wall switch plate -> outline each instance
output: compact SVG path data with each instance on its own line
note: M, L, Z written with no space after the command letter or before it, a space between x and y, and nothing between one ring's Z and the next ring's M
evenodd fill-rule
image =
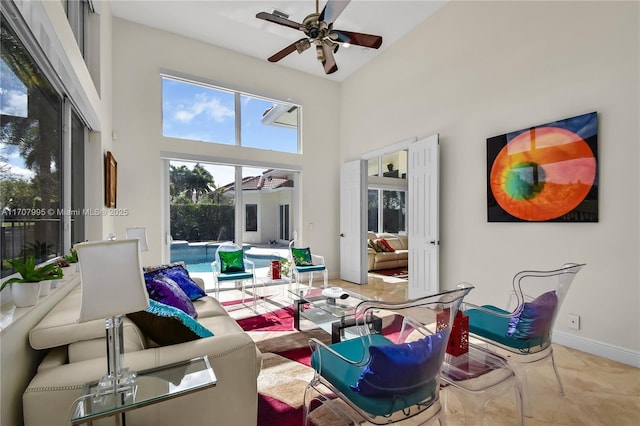
M571 329L579 330L580 328L580 316L575 314L569 314L568 317L568 327Z

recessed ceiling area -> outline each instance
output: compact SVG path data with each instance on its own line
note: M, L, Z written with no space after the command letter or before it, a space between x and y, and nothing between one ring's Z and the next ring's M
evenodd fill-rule
M257 13L279 11L289 15L288 20L302 23L306 16L316 11L316 0L287 1L277 0L246 0L224 1L189 0L112 0L110 4L114 16L151 27L174 33L264 60L305 35L301 31L255 18ZM383 44L378 50L353 45L347 48L340 48L335 55L338 71L329 75L325 74L322 65L317 59L315 49L308 49L301 54L294 52L271 66L287 67L331 80L342 81L438 10L446 1L411 0L405 1L352 0L334 22L334 28L342 30L383 36ZM319 0L319 11L325 7L327 0Z

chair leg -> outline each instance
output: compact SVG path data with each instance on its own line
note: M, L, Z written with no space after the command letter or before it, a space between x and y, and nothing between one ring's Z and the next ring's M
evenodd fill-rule
M557 379L559 387L559 391L560 395L564 396L564 390L562 381L556 366L554 357L553 353L553 349L551 349L551 353L550 354L553 370Z
M308 277L309 283L309 287L310 287L314 286L312 285L313 279L313 274L314 276L313 272L309 272L308 275L309 279Z
M519 383L521 392L522 408L525 417L532 417L529 396L527 378L527 365L525 364L514 362L509 362L509 364L513 370Z
M324 284L324 288L327 288L328 286L328 270L325 268L323 272Z

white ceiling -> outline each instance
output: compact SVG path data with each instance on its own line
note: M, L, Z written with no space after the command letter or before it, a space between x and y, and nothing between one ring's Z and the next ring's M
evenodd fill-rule
M304 36L303 32L256 18L258 12L271 12L275 9L290 15L288 19L300 23L309 14L315 12L316 4L315 0L231 0L111 0L111 8L114 16L202 41L264 60L281 49ZM272 66L283 66L337 81L342 81L382 51L388 48L398 39L432 14L447 1L417 0L353 0L333 23L336 29L383 36L382 46L378 50L354 46L339 49L335 56L339 70L331 75L326 75L316 58L314 49L309 49L301 54L294 52ZM321 12L327 0L319 0L319 8Z

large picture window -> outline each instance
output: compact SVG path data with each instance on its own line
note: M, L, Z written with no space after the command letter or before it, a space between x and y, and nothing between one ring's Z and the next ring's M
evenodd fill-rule
M291 153L299 153L299 124L300 106L288 104L184 79L162 75L162 126L163 136L168 137L229 145L233 145Z
M65 149L71 149L72 174L71 179L84 179L84 154L85 126L75 114L71 119L72 110L69 104L63 102L63 94L54 87L51 75L46 73L35 60L19 36L2 14L1 23L0 89L0 207L2 211L0 239L2 268L0 276L5 277L15 272L8 263L8 259L34 256L38 264L63 254L65 234L73 233L73 243L85 239L82 219L70 229L63 227L63 219L70 211L72 206L63 204L63 190L70 187L72 192L71 201L74 209L82 209L84 205L84 189L81 183L65 185L62 167ZM63 129L66 116L72 124L71 128ZM65 137L73 142L63 149Z

